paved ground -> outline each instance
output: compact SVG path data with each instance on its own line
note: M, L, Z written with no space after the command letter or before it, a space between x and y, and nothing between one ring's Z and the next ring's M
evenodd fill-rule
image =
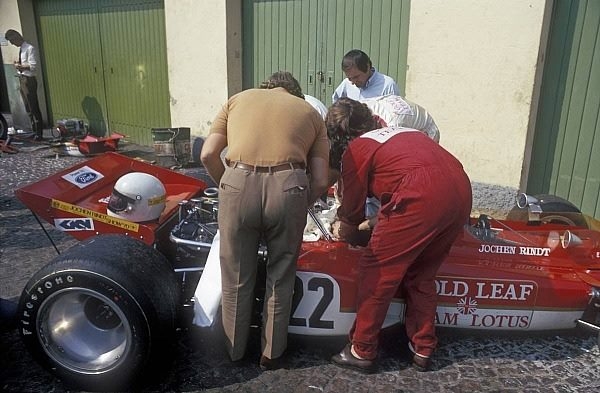
M597 345L597 336L581 332L556 332L547 334L514 336L465 333L458 333L446 330L440 332L440 344L435 356L433 371L420 374L409 367L403 356L404 340L400 331L389 331L384 334L379 372L368 376L340 369L329 363L329 357L343 346L345 340L306 340L292 336L287 357L288 368L261 373L256 363L259 353L256 333L249 349L248 359L236 364L227 361L213 331L194 328L178 332L174 360L165 363L165 374L158 376L143 389L149 392L345 392L600 392L600 352ZM14 197L14 189L79 162L84 158L57 155L54 150L26 143L17 155L0 155L0 298L16 301L29 278L56 254L50 243L31 214ZM26 351L15 329L0 328L0 392L68 392L69 388L35 363ZM45 224L47 230L59 249L63 250L76 242L69 237ZM151 157L151 150L122 142L120 151L130 156ZM193 176L197 169L183 170Z

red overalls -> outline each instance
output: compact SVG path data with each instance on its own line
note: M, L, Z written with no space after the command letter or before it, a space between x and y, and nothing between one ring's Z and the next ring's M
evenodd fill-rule
M342 204L337 211L340 219L348 224L357 225L364 219L364 205L366 196L374 196L382 202L371 238L359 263L359 276L356 319L350 333L350 339L357 354L365 359L373 359L377 356L378 336L390 303L400 286L405 294L406 308L406 331L416 353L429 357L436 347L435 316L437 297L434 279L454 240L468 221L472 203L471 184L459 161L438 144L419 131L394 127L388 127L366 133L351 142L342 159Z

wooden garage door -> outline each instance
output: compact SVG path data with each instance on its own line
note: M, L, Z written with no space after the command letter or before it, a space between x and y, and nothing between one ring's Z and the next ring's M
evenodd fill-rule
M97 135L105 135L107 131L125 133L131 141L147 145L152 145L151 128L170 127L170 118L167 71L164 9L163 0L36 0L35 7L39 30L41 52L50 110L54 121L63 118L82 118L88 122L93 133Z
M526 190L531 194L546 193L554 194L567 199L579 207L585 213L600 218L600 0L582 0L580 1L555 1L543 79L540 104L532 153L532 158Z
M361 49L367 53L378 70L393 77L403 92L405 83L410 0L243 0L243 41L244 45L243 68L243 88L256 87L272 73L279 70L291 71L299 81L304 92L317 97L327 105L331 104L331 94L344 77L340 67L343 54L352 49Z

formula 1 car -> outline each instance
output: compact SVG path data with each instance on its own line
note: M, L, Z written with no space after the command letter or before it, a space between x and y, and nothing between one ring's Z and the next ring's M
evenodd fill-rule
M15 191L17 197L36 215L82 242L56 257L31 278L23 291L18 307L18 327L20 335L35 358L70 384L89 390L124 389L140 379L142 372L156 366L163 350L168 349L176 328L190 324L193 312L193 294L202 273L217 229L218 191L199 179L112 153L106 153ZM533 197L522 194L507 220L497 220L485 215L471 218L453 245L449 257L440 269L436 282L439 299L436 320L438 326L465 329L519 331L573 329L580 326L600 332L600 222L584 216L566 200L551 196ZM345 336L354 320L360 248L332 239L328 231L334 203L310 210L305 238L298 263L289 333L310 336ZM158 219L150 222L135 223L108 215L106 201L118 179L129 172L144 172L159 178L166 190L166 207ZM400 291L388 310L385 327L403 323L404 303ZM269 256L262 248L256 258L264 262ZM260 278L257 283L257 300L261 292Z

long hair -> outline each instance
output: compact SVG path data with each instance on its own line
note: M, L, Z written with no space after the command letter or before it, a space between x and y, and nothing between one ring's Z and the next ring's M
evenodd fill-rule
M369 108L364 104L349 98L343 97L334 103L329 109L325 120L331 147L330 152L330 168L341 170L341 158L351 140L352 140L364 133L378 128L378 124Z
M261 83L260 88L266 89L270 89L278 87L282 87L286 89L289 93L300 98L304 99L303 93L299 83L293 76L290 72L286 71L279 71L274 73L265 81Z

